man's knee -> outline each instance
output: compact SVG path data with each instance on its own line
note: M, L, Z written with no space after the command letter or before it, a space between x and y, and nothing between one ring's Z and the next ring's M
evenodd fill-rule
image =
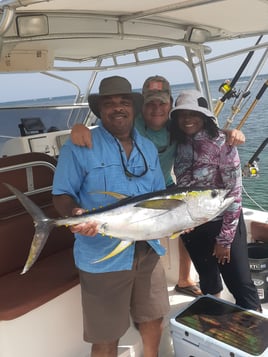
M141 322L140 323L134 322L134 325L138 331L142 334L143 332L148 333L157 333L162 332L163 328L163 319L162 317L157 319L149 321Z

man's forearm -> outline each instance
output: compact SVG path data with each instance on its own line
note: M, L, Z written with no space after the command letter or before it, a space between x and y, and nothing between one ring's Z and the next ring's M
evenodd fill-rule
M76 202L71 196L64 194L62 195L54 195L53 198L53 203L55 207L58 212L62 217L71 216L73 215L73 211L74 209L79 207L79 206Z

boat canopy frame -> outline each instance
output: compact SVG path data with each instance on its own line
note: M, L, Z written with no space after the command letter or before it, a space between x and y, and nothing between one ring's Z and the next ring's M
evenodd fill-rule
M268 10L268 1L258 0L191 0L169 1L168 5L165 0L139 2L115 0L90 1L76 0L75 2L62 0L47 1L39 0L1 0L0 5L0 73L38 72L73 85L76 91L74 102L71 106L79 118L79 111L87 106L87 99L99 72L140 66L169 61L178 61L186 65L192 76L195 87L204 93L208 100L210 108L213 108L207 69L208 64L241 54L268 48L268 42L230 52L223 55L211 57L209 46L211 42L231 40L258 36L268 34L267 14ZM68 71L86 71L91 72L86 90L83 95L77 84L56 74ZM166 47L183 48L186 54L164 55ZM41 105L47 109L68 109L71 105ZM131 60L119 63L122 56L132 58ZM145 52L150 52L150 59L141 58ZM90 112L88 112L86 122L92 119ZM243 16L237 17L243 7ZM252 18L252 12L258 15ZM0 109L6 109L3 105Z

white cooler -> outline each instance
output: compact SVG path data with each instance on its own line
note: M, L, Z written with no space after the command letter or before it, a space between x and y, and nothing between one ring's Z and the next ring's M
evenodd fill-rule
M174 347L176 357L208 357L212 356L223 357L246 357L255 356L268 357L268 319L260 314L240 308L235 305L209 295L205 295L196 299L184 309L177 313L174 317L170 319L170 326Z

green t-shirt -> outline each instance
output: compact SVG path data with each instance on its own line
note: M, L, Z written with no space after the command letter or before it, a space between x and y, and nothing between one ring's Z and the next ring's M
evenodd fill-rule
M135 120L135 126L141 135L151 140L157 148L161 167L164 175L166 186L168 186L174 183L171 175L171 171L173 166L175 156L176 148L176 142L170 143L170 134L165 126L159 130L153 130L147 127L146 126L143 118L140 114Z

